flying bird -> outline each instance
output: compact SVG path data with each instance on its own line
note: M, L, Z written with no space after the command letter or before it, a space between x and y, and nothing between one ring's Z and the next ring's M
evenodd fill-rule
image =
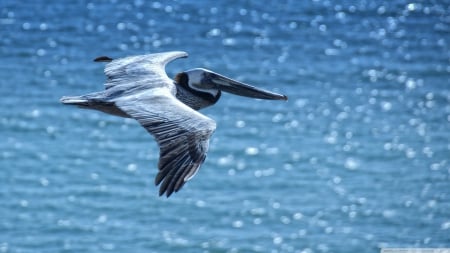
M94 62L107 62L104 72L107 78L104 90L80 96L64 96L60 100L63 104L74 105L87 109L92 109L118 116L136 119L156 140L160 149L158 166L159 170L155 179L155 185L160 185L159 196L164 194L168 197L174 192L179 191L184 184L194 176L205 159L209 145L209 140L216 127L215 121L196 111L216 103L220 97L222 91L248 97L273 100L287 100L286 96L257 88L234 80L208 70L200 68L191 69L177 74L173 80L168 77L165 71L166 64L178 58L185 58L189 54L179 51L161 53L133 56L115 59L105 56L97 57Z

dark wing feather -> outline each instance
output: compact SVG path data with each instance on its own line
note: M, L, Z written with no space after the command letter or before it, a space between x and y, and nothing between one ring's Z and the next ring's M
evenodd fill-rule
M111 62L113 59L107 56L101 56L96 58L95 57L94 62Z
M135 119L154 136L160 147L160 156L158 165L159 171L155 179L155 184L160 186L160 195L166 194L167 197L181 189L185 182L193 177L205 159L208 149L210 137L214 131L216 126L215 122L211 119L190 108L175 98L167 88L156 88L129 96L116 99L115 103L122 110Z

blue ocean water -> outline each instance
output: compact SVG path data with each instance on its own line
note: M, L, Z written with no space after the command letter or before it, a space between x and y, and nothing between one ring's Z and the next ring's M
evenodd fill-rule
M0 4L0 131L0 252L363 252L377 252L384 247L450 247L450 1L367 0L334 2L326 0L298 1L118 1L23 1L3 0ZM171 50L185 50L191 56L169 64L167 70L170 76L189 68L204 67L256 86L289 95L289 102L255 100L224 94L218 104L201 112L217 122L218 127L211 141L208 157L196 177L170 198L160 197L153 181L157 171L158 148L150 135L135 121L59 104L62 95L79 95L104 88L103 65L91 61L99 55L118 57Z

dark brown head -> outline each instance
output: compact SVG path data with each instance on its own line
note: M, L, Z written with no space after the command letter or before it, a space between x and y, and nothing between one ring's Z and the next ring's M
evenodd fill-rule
M176 75L174 79L175 83L193 95L197 97L208 101L209 103L214 104L217 102L221 95L221 91L216 88L216 85L207 80L208 76L204 73L194 72L181 72Z

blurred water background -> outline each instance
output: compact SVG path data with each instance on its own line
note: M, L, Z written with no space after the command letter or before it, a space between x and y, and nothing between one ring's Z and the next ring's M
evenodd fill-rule
M118 1L2 0L0 4L0 252L378 252L381 247L450 247L450 1L365 0L336 2L325 0L301 1ZM201 112L217 121L218 127L211 141L209 154L199 173L179 192L168 199L157 196L158 189L153 185L159 150L150 135L134 121L62 105L58 101L62 95L80 95L103 88L103 65L91 61L99 55L118 57L171 50L186 50L191 57L168 64L169 77L189 68L204 67L245 82L288 95L289 102L255 100L224 94L218 104Z

